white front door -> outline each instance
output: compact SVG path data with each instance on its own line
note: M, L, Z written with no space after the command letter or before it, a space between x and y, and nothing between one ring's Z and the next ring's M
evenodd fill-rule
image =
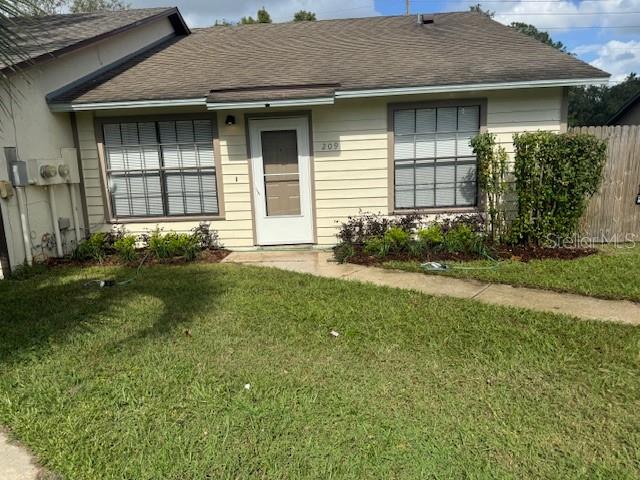
M308 125L308 118L304 117L253 119L249 121L251 157L256 235L258 245L308 244L314 242L310 162L310 147Z

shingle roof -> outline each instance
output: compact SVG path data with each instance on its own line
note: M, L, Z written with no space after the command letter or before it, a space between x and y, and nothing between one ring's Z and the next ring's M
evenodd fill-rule
M75 47L96 41L106 36L117 33L161 16L179 15L177 8L158 8L136 9L120 11L103 11L91 13L67 14L33 17L20 17L12 19L1 25L18 34L20 38L18 42L26 54L26 58L22 56L14 56L11 61L0 62L0 72L14 65L27 63L25 61L35 62L52 58Z
M288 89L298 91L309 85L309 95L315 96L314 86L332 84L339 90L543 80L605 78L609 74L477 13L461 12L435 14L433 24L419 24L414 16L401 16L217 27L195 30L193 34L165 44L154 51L133 59L121 67L55 99L55 102L86 103L90 102L202 98L221 90L242 89L244 99L267 99L274 88L281 92Z

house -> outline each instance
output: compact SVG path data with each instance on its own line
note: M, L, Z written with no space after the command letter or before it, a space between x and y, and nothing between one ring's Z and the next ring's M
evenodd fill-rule
M608 126L623 125L640 125L640 91L623 105L612 117L607 123Z
M606 83L608 74L474 12L214 27L189 31L176 9L100 13L103 24L121 25L98 37L81 38L83 15L42 18L78 34L77 43L46 56L46 63L27 66L39 75L8 125L17 124L1 134L0 147L18 147L12 165L27 164L26 208L30 237L22 239L17 199L0 200L12 266L25 261L25 247L50 254L66 253L74 245L76 224L81 235L122 225L131 233L159 228L186 232L203 221L210 222L229 249L248 249L273 245L307 244L321 247L333 245L338 222L362 210L393 214L409 212L453 213L478 211L482 195L477 188L475 159L468 140L481 131L493 131L510 152L512 132L541 129L562 132L566 127L568 86ZM67 178L77 175L79 203L56 197L52 206L46 194L49 159L70 159L72 152L78 159Z

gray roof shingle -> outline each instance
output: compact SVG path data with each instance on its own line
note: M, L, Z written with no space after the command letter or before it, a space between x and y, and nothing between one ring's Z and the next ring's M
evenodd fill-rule
M135 9L120 11L102 11L91 13L66 14L32 17L18 17L4 23L9 30L16 33L19 37L18 43L23 49L27 56L14 56L10 61L0 62L0 71L4 70L16 65L50 59L77 46L87 43L138 25L142 22L150 21L159 16L167 16L173 14L178 14L175 8L164 7L160 8Z
M477 13L460 12L435 14L433 24L418 24L415 16L399 16L217 27L195 30L192 34L167 43L128 62L122 66L60 96L52 101L80 103L112 101L150 100L210 97L211 101L268 99L277 90L279 99L288 89L299 97L308 85L309 96L317 96L319 85L335 85L334 90L368 89L416 86L456 85L519 81L606 78L607 73ZM234 90L243 94L231 95Z

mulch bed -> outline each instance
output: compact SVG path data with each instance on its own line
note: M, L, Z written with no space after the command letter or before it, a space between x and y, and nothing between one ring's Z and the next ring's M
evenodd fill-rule
M195 260L189 260L184 257L176 257L165 259L158 259L154 258L149 255L144 261L144 266L157 265L176 265L192 263L219 263L232 252L225 249L212 249L200 252ZM49 257L44 264L51 267L62 266L81 266L85 267L96 266L119 266L138 267L143 258L143 255L133 262L124 265L117 255L110 255L101 263L94 261L80 261L69 257L59 258Z
M547 259L571 260L592 255L599 251L594 248L556 248L529 246L507 246L501 245L492 247L489 255L498 260L510 260L524 262ZM356 247L356 254L348 259L349 263L364 265L374 265L389 261L415 261L426 262L435 261L439 262L446 261L460 262L486 259L486 257L468 253L439 251L430 252L421 257L417 257L406 254L391 254L382 259L364 253L361 248Z

